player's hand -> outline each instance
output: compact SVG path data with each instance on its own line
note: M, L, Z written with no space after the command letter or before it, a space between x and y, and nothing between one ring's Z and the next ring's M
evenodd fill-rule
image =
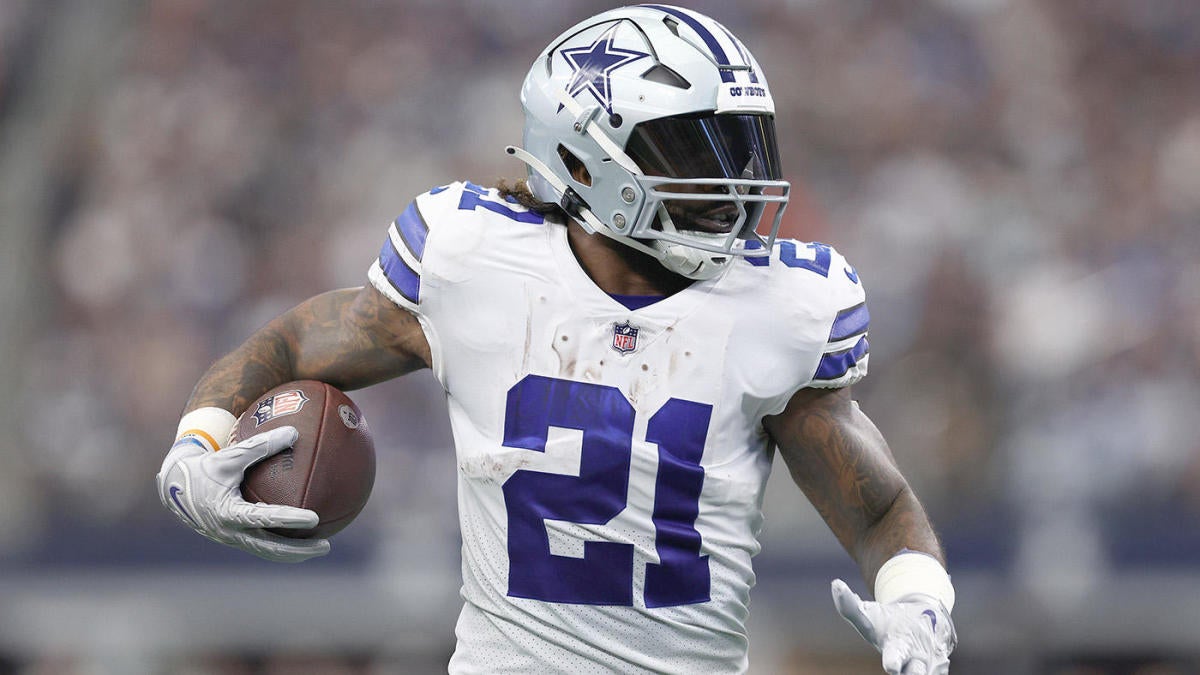
M264 528L311 528L318 524L319 517L314 511L281 505L251 504L243 499L240 488L244 473L249 466L291 446L299 435L295 427L286 426L256 435L213 453L186 438L177 441L165 458L156 479L161 502L184 523L211 540L241 549L265 559L278 562L299 562L330 552L328 539L291 539L268 532Z
M949 671L949 656L957 644L957 636L949 614L938 600L926 595L911 595L895 602L883 603L862 600L841 579L832 581L832 594L837 610L864 638L881 652L883 669L890 675L946 675Z

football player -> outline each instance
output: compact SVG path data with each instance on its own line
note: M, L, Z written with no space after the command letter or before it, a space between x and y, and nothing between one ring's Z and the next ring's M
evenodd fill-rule
M832 588L836 609L878 650L888 674L945 673L956 638L950 615L955 597L936 536L880 433L852 399L850 386L867 374L869 313L858 272L829 245L775 239L788 194L777 149L772 95L764 74L745 46L720 24L694 10L644 4L605 12L568 29L537 57L523 85L524 144L507 150L528 167L528 180L497 190L459 181L419 195L391 225L364 287L319 294L275 319L206 371L194 391L157 480L164 505L203 535L271 560L295 562L329 552L329 541L282 538L264 527L312 527L318 517L309 510L244 502L237 489L246 466L293 443L296 431L282 428L221 449L238 414L266 390L293 379L317 379L351 391L428 366L446 391L457 454L463 589L451 672L741 672L747 668L747 613L765 484L777 449L798 485L858 564L875 598L864 602L838 579Z

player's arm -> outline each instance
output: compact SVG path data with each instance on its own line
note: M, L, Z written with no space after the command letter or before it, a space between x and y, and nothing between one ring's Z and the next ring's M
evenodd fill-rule
M353 390L393 378L431 365L430 349L417 318L368 285L362 288L337 290L313 297L281 315L253 334L236 349L213 364L198 382L184 412L206 407L216 407L238 415L262 394L279 384L300 379L321 380L343 390Z
M319 379L345 390L358 388L410 372L431 363L430 348L416 317L369 287L329 292L307 300L252 334L242 345L212 365L197 383L180 424L176 440L156 477L161 502L184 523L206 537L273 561L297 562L328 553L330 546L326 539L292 539L269 532L269 528L311 528L319 522L316 512L287 506L249 503L242 498L240 486L245 469L255 462L291 446L297 438L294 427L281 427L222 448L240 413L259 396L275 386L297 379Z
M953 605L954 591L945 573L943 552L927 516L906 480L901 474L881 433L852 399L849 387L834 389L803 389L794 395L781 414L764 419L764 425L777 446L793 478L859 566L866 581L874 590L877 602L862 602L839 580L833 584L838 610L874 645L883 652L884 669L889 673L948 672L948 656L956 640L949 614Z
M849 386L838 389L804 388L794 395L782 414L764 419L764 425L775 442L795 482L822 516L837 538L859 565L865 580L871 585L883 563L903 549L923 552L944 563L942 550L923 509L897 467L881 433L851 398Z

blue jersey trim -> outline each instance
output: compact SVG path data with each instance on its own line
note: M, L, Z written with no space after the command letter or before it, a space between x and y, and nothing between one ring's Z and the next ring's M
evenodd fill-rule
M813 380L834 380L843 376L863 358L869 351L869 344L866 337L862 337L852 348L834 353L826 354L822 357Z
M840 311L837 316L832 326L828 341L833 342L844 340L867 332L870 318L866 304L864 302Z
M426 240L428 233L428 228L418 208L415 200L408 207L394 222L406 247L416 260L422 261Z
M381 249L379 257L380 266L385 276L394 289L410 302L417 304L419 300L420 282L420 275L410 267L397 251L389 236Z
M634 311L650 305L662 300L665 296L657 295L629 295L615 294L609 293L610 296L629 310Z

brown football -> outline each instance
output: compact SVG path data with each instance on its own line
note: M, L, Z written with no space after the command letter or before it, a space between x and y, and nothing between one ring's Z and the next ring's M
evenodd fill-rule
M299 434L294 446L251 466L245 473L240 489L246 501L288 505L314 510L319 515L320 523L312 529L274 528L272 532L294 538L327 537L342 530L360 513L370 496L375 476L375 456L373 442L361 411L343 392L323 382L303 380L286 383L267 392L241 415L232 435L232 442L281 426L294 426Z

